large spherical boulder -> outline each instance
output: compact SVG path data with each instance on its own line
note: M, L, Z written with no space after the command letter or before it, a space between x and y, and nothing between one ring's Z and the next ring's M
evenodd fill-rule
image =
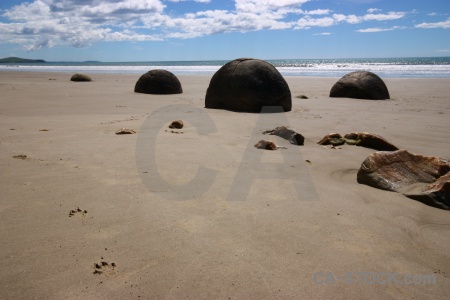
M282 76L275 67L267 62L261 60L248 58L240 58L227 63L218 70L211 79L206 95L205 102L205 108L223 109L235 111L255 112L260 113L263 106L282 106L284 111L290 111L292 106L291 99L291 93L288 85Z
M142 75L136 83L134 92L138 93L153 94L178 94L182 93L182 87L180 82L176 76L172 73L166 70L159 69L155 69L148 72Z
M92 81L91 77L85 74L76 73L71 77L70 81L79 82L88 82Z
M379 100L390 99L390 95L386 86L382 79L374 73L366 71L357 71L348 74L341 78L332 88L330 92L330 97L343 97L361 99Z

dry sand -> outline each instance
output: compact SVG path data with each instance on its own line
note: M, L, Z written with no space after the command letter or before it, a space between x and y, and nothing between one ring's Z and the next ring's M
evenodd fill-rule
M286 77L293 96L293 111L283 114L254 114L204 109L204 98L210 76L179 76L185 93L177 95L145 95L132 92L139 75L92 75L94 82L78 83L68 81L72 74L52 73L0 72L0 299L324 299L447 299L450 292L450 212L428 206L399 194L376 189L356 183L356 173L364 159L375 150L346 145L339 149L326 149L315 143L328 133L369 132L381 135L396 145L413 153L450 158L450 79L385 79L392 99L387 101L373 101L328 98L328 93L337 78ZM273 125L289 125L305 136L305 146L297 147L280 138L271 137L277 144L288 148L275 151L258 150L252 146L264 136L259 131L271 129ZM167 126L176 118L184 121L183 133L173 134ZM409 276L434 276L435 282L414 285ZM137 134L115 136L115 131L123 127L133 129ZM95 274L95 263L108 262ZM270 174L256 173L266 167L273 169ZM294 98L304 93L309 99ZM373 281L372 274L378 275L380 280ZM69 211L81 209L69 217ZM26 154L26 159L12 157Z

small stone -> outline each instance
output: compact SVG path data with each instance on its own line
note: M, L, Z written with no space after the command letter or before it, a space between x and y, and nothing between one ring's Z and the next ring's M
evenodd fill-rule
M96 262L95 267L98 269L102 268L101 267L101 265L97 263Z
M261 140L253 146L258 149L272 150L276 150L283 147L279 147L272 141L265 140Z
M118 130L114 133L117 135L130 134L134 134L137 132L131 129L126 128L122 128Z
M318 142L318 144L323 145L328 145L337 146L342 145L345 143L345 139L338 133L329 133L331 134L327 134L322 140Z
M266 134L275 135L287 140L292 144L297 145L304 145L304 137L299 133L294 130L289 128L285 126L281 126L270 130L266 130L261 133Z
M102 266L106 266L109 264L105 261L103 261L101 262Z
M169 128L179 129L183 128L184 125L182 120L176 120L172 122L169 126Z

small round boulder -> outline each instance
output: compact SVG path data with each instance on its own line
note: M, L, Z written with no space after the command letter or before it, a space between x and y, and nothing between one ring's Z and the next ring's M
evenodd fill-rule
M264 106L281 106L284 111L290 111L292 107L290 87L275 67L269 63L261 60L249 58L240 58L227 63L223 66L213 75L206 93L205 104L205 108L224 109L233 111L252 112L259 113Z
M76 73L71 77L70 81L79 82L88 82L92 81L91 77L85 74Z
M357 71L348 74L342 77L339 81L335 83L330 92L330 97L341 97L361 99L377 100L381 100L390 99L390 95L386 86L382 79L374 73L366 71Z
M134 91L137 93L154 94L179 94L183 92L181 84L177 77L172 73L166 70L159 69L155 69L148 72L142 75L136 83Z

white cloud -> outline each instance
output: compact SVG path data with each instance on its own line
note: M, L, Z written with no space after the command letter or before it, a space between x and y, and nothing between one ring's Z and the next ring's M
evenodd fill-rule
M441 28L446 29L450 28L450 18L449 18L445 21L433 23L422 23L415 26L417 28L424 28L428 29L433 28Z
M381 11L381 9L374 8L370 8L366 11L369 13L372 13Z
M333 34L329 32L323 32L321 33L317 33L312 35L324 35L325 36Z
M450 49L440 49L435 52L446 53L450 53Z
M113 2L106 0L37 0L30 3L24 3L13 7L2 15L9 19L12 23L0 23L0 29L6 29L0 31L0 40L21 44L28 50L38 50L44 47L51 47L58 44L66 44L76 47L85 47L96 41L103 40L107 41L118 40L161 40L158 35L148 35L144 36L128 31L114 31L108 26L125 27L130 27L141 22L142 17L148 15L157 15L163 12L165 6L158 0L117 0Z
M363 20L366 21L376 20L377 21L395 20L398 19L402 18L407 14L404 12L390 12L387 14L367 14L363 16Z
M407 27L401 26L392 26L394 27L386 28L368 28L364 29L356 30L357 32L366 33L370 33L381 32L397 30L404 29Z
M297 9L303 4L312 0L235 0L235 7L238 12L243 12L258 13L267 12L280 9L286 9L287 12L290 9Z
M357 24L366 21L385 21L394 20L402 18L407 14L403 12L390 12L386 14L368 14L361 16L352 15L334 14L333 17L337 22L345 22L351 24Z
M169 14L165 12L167 1L174 2L190 1L208 3L212 0L46 0L31 0L3 11L3 16L8 22L0 22L0 42L19 44L29 50L36 50L57 45L71 45L75 47L84 47L98 41L151 41L169 39L183 39L230 32L244 32L262 30L277 30L290 29L305 30L314 27L331 27L342 23L357 24L368 21L389 21L403 18L407 13L401 12L377 13L381 10L373 8L368 10L368 14L359 16L352 14L348 15L336 13L329 9L323 8L308 11L302 9L302 5L313 0L235 0L234 10L213 10L195 11L181 15ZM328 35L331 33L325 32L317 35ZM296 15L298 20L292 20Z
M210 0L168 0L166 1L178 3L181 2L191 1L201 3L209 3L212 1Z
M333 14L333 18L339 23L340 22L346 22L351 24L355 24L359 23L363 21L363 18L355 15L349 15L337 14Z
M326 15L330 13L332 11L328 9L317 9L315 10L309 11L305 11L304 14L309 15Z
M336 20L335 19L330 17L316 18L312 18L308 16L302 18L297 21L295 27L294 25L294 29L308 29L312 27L328 27L332 26L336 24Z
M306 16L298 20L295 25L294 29L308 29L312 27L328 27L336 25L340 23L356 24L367 21L382 21L393 20L401 18L406 14L403 12L391 12L387 14L367 14L362 16L350 15L338 14L334 14L330 17L316 18L311 18L310 16Z

